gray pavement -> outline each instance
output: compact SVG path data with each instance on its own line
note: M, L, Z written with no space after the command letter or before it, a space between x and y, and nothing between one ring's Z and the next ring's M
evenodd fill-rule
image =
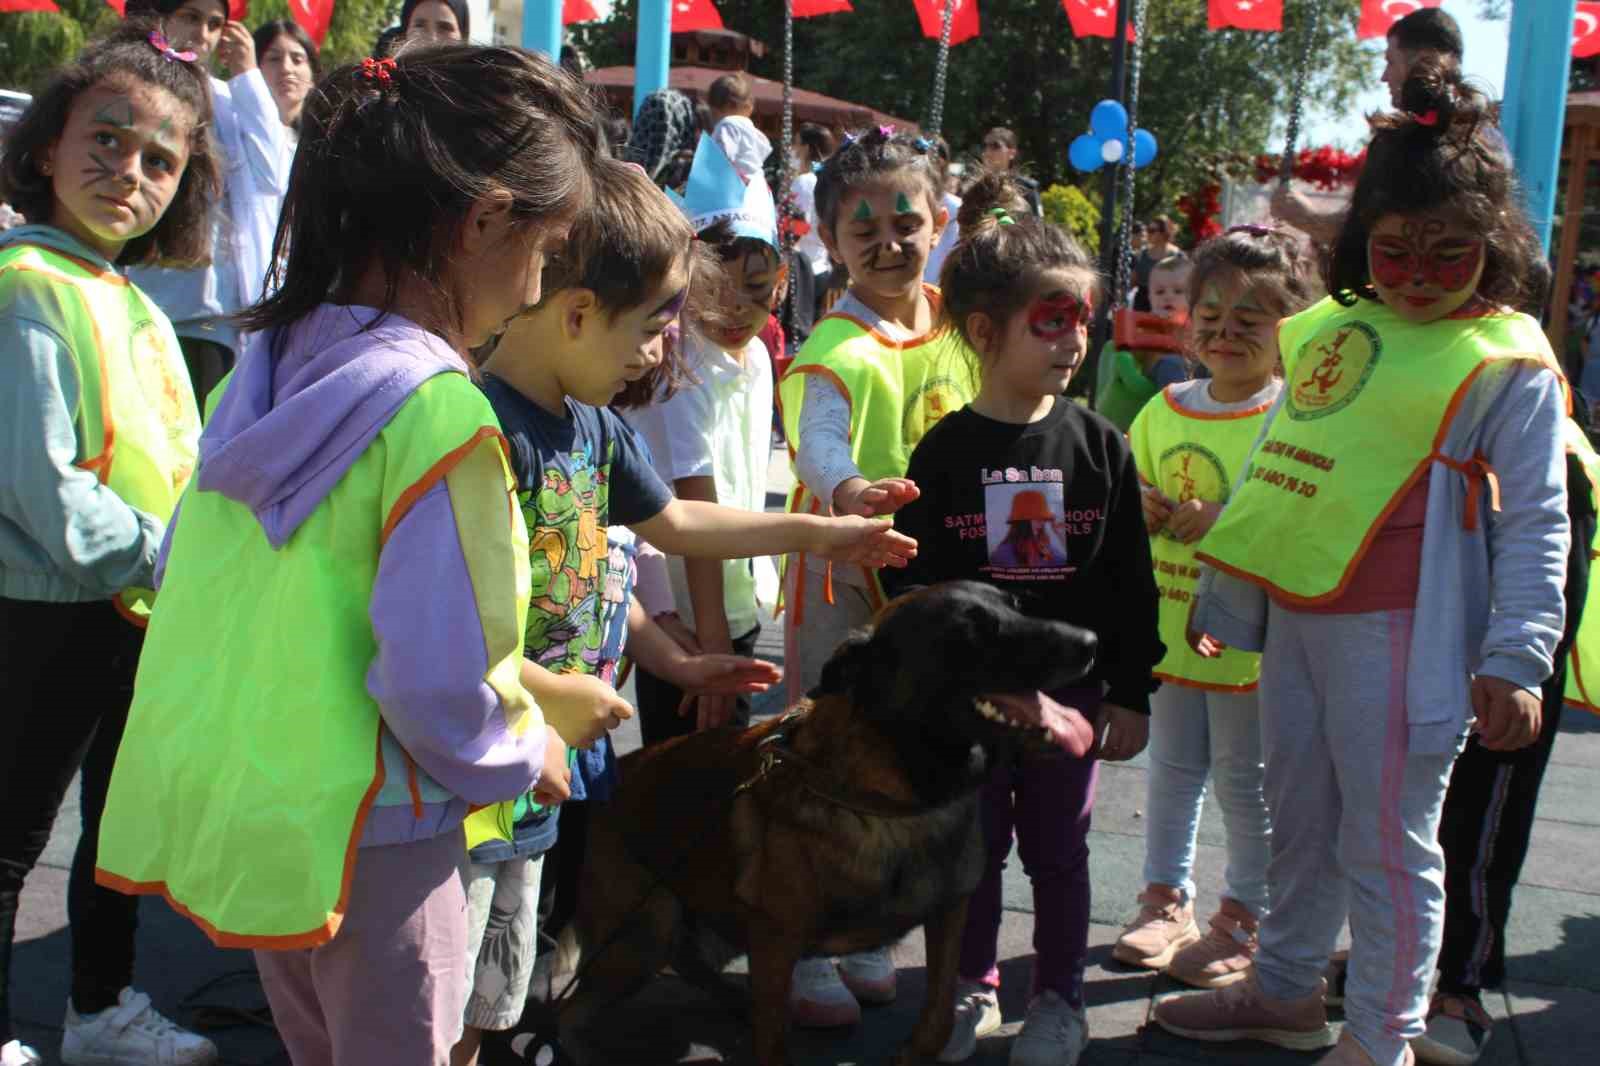
M1568 711L1543 789L1538 821L1509 926L1508 984L1485 1001L1499 1023L1483 1060L1485 1066L1587 1066L1600 1061L1600 818L1600 718ZM1316 1063L1318 1056L1247 1044L1204 1046L1173 1038L1147 1022L1154 999L1178 988L1164 977L1123 967L1110 959L1110 949L1139 889L1146 762L1143 756L1126 764L1102 766L1092 842L1093 894L1090 965L1087 986L1091 1041L1083 1066L1173 1066L1197 1062L1272 1066ZM265 1066L289 1061L273 1033L254 1019L264 1002L248 953L218 950L160 900L146 899L142 906L136 983L169 1015L214 1037L228 1066ZM78 833L75 791L63 810L46 853L24 889L14 964L13 1006L22 1034L55 1061L67 988L66 877ZM617 1066L738 1060L746 1047L740 1022L676 979L663 978L614 1013ZM909 1033L923 997L923 952L919 933L894 950L901 977L897 1002L868 1010L860 1027L837 1033L795 1033L792 1044L796 1066L861 1066L888 1063ZM1031 952L1031 899L1026 879L1014 862L1005 873L1006 914L1002 930L1002 1007L1009 1024L979 1045L977 1066L1003 1066L1024 1012ZM1209 808L1203 821L1197 867L1200 908L1215 905L1224 863L1220 819ZM781 662L779 628L772 623L763 634L759 654ZM619 749L631 750L639 741L631 724L618 732ZM768 699L757 713L777 711L777 700ZM787 475L774 464L774 491Z

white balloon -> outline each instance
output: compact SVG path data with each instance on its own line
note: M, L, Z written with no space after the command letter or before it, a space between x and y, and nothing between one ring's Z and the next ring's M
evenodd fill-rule
M1109 140L1102 143L1101 151L1102 159L1108 163L1118 163L1124 155L1124 146L1121 140Z

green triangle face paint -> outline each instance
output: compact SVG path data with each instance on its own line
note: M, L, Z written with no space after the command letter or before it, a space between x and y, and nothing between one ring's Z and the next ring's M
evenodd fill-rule
M852 221L871 221L874 217L870 206L867 200L864 198L860 200L856 209L852 216Z
M897 193L896 208L897 213L904 215L913 213L914 209L909 199L904 192Z

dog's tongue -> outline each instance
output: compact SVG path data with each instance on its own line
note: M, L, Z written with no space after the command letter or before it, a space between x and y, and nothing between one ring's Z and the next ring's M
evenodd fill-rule
M1076 709L1062 705L1043 692L1036 691L1027 693L993 694L986 697L1015 722L1043 730L1054 744L1075 757L1081 757L1089 751L1095 741L1093 728L1086 718Z

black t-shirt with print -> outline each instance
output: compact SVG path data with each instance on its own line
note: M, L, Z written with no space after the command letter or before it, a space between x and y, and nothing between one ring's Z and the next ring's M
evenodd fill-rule
M918 556L907 569L881 571L889 590L962 578L987 581L1019 595L1030 614L1065 621L1096 632L1100 649L1092 678L1107 683L1106 701L1148 713L1153 670L1165 651L1158 634L1158 598L1135 465L1124 437L1109 421L1061 398L1043 419L1026 425L997 422L966 407L936 423L914 450L906 476L917 484L922 495L895 515L895 528L919 540Z

